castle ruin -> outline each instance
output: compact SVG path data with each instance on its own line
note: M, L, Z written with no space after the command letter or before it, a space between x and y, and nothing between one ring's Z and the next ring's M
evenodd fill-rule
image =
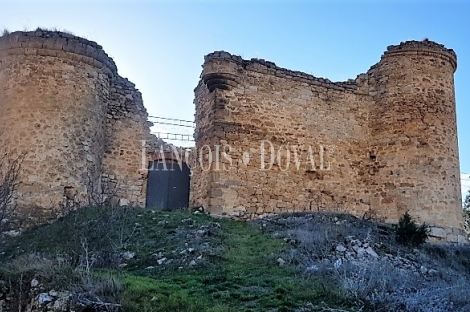
M453 242L463 242L459 166L453 77L457 66L455 53L441 45L426 41L410 41L389 47L379 62L354 80L338 83L278 67L273 63L258 59L246 60L225 52L216 52L206 55L200 82L195 90L196 122L195 138L197 155L193 155L190 205L203 207L213 214L250 219L283 212L322 211L344 212L394 222L407 211L419 221L433 225L433 236ZM132 83L118 75L116 65L97 43L65 33L39 30L31 32L16 32L0 37L0 155L2 159L24 157L14 201L18 208L43 214L56 208L78 203L85 204L91 195L105 188L114 190L113 196L120 205L146 206L148 173L142 166L152 157L143 154L143 146L150 152L157 146L149 128L148 116L140 93Z
M312 211L334 211L395 222L407 211L419 221L433 225L432 235L455 242L463 240L460 177L454 89L454 75L457 65L456 54L442 45L425 40L404 42L396 46L389 46L379 62L354 80L336 83L300 72L283 69L270 62L258 59L246 60L226 52L215 52L206 56L200 81L195 91L196 121L196 148L202 161L193 171L191 194L191 205L203 206L214 214L234 215L243 218L253 218L274 213Z
M115 63L97 43L62 32L38 30L31 32L16 32L0 37L0 154L2 158L14 159L24 155L15 202L19 209L42 214L63 206L88 203L91 195L104 195L103 188L112 189L119 203L145 206L146 172L140 170L142 142L150 136L146 110L143 105L141 94L132 83L118 75Z

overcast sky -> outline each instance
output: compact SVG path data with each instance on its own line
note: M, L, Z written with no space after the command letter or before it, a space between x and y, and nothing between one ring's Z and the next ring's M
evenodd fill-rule
M470 87L470 47L468 31L470 27L470 1L443 0L439 1L371 1L256 1L74 1L0 0L0 27L10 30L34 30L37 26L71 31L76 35L98 42L116 62L120 75L129 78L142 91L145 105L150 115L190 120L194 119L193 91L198 82L204 55L216 50L225 50L249 59L255 57L275 62L278 66L309 73L335 81L344 81L368 70L370 66L376 63L387 46L411 39L418 40L429 38L455 50L458 56L458 68L455 76L461 172L470 172L470 128L469 115ZM188 132L183 129L166 129L170 131Z

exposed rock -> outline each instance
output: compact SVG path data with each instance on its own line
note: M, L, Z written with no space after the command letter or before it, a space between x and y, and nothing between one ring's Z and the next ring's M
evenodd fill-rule
M378 258L379 257L375 251L370 247L367 247L365 250L365 252L374 258Z
M435 227L431 227L429 235L433 237L442 238L442 239L446 238L447 235L446 232L443 228Z
M159 259L163 258L164 255L162 251L159 251L152 253L152 257L158 258Z
M123 253L122 254L122 258L125 260L130 260L134 258L135 257L135 253L133 252L127 251Z
M9 231L3 232L4 235L11 237L16 237L20 235L21 233L21 231L19 230L11 230Z
M53 301L55 299L48 293L42 293L38 295L38 299L37 299L40 306L43 306Z
M341 259L337 259L334 263L334 268L337 269L341 267L343 263L342 259L340 258Z
M34 288L38 286L39 285L39 281L36 279L32 279L31 283L31 287Z
M308 272L314 272L318 271L318 266L314 265L307 267L305 271Z
M438 271L434 269L430 269L426 272L431 276L438 274Z

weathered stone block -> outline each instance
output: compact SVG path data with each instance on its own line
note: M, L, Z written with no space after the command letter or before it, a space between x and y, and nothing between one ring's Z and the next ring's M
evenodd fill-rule
M429 235L435 237L445 239L447 235L446 230L442 228L435 227L431 227Z

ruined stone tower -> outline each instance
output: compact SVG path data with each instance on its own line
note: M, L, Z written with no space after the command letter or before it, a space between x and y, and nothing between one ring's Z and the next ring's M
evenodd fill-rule
M16 32L0 37L0 157L12 159L24 154L19 187L15 201L19 208L39 211L56 209L70 202L86 203L88 197L102 192L103 188L113 189L117 199L123 203L145 205L145 172L141 172L141 141L148 138L147 114L140 93L131 82L119 76L114 62L96 43L62 32L37 30L33 32Z
M215 52L206 56L200 81L195 91L197 160L192 170L190 201L193 206L202 206L212 213L252 218L274 213L301 211L328 211L343 212L394 222L406 211L416 218L433 226L433 236L454 242L463 241L458 153L453 75L456 69L456 54L442 45L426 40L405 42L388 48L378 63L355 79L337 83L300 72L287 70L260 59L245 60L225 52ZM42 213L70 205L86 205L91 200L104 200L110 195L121 204L145 206L147 181L147 155L143 155L142 141L146 139L147 147L154 148L141 95L132 83L118 75L116 65L98 44L69 34L39 30L32 32L16 32L0 37L0 155L4 161L24 155L15 202L22 211Z
M462 227L460 176L456 121L454 86L454 73L457 67L456 54L452 51L428 41L422 42L408 42L402 45L389 47L377 66L371 69L368 74L369 93L373 100L370 115L370 147L377 156L376 163L379 170L373 175L376 188L372 205L380 206L396 221L407 209L420 219L429 223L458 228Z
M200 81L196 89L196 146L201 165L194 169L191 193L191 204L203 206L213 213L252 218L267 214L298 211L339 211L395 222L407 211L418 220L433 225L433 236L453 241L463 241L459 167L453 75L456 69L456 54L438 43L427 41L410 41L389 47L379 62L354 80L336 83L310 75L277 67L274 63L258 59L246 60L225 52L215 52L206 56Z

